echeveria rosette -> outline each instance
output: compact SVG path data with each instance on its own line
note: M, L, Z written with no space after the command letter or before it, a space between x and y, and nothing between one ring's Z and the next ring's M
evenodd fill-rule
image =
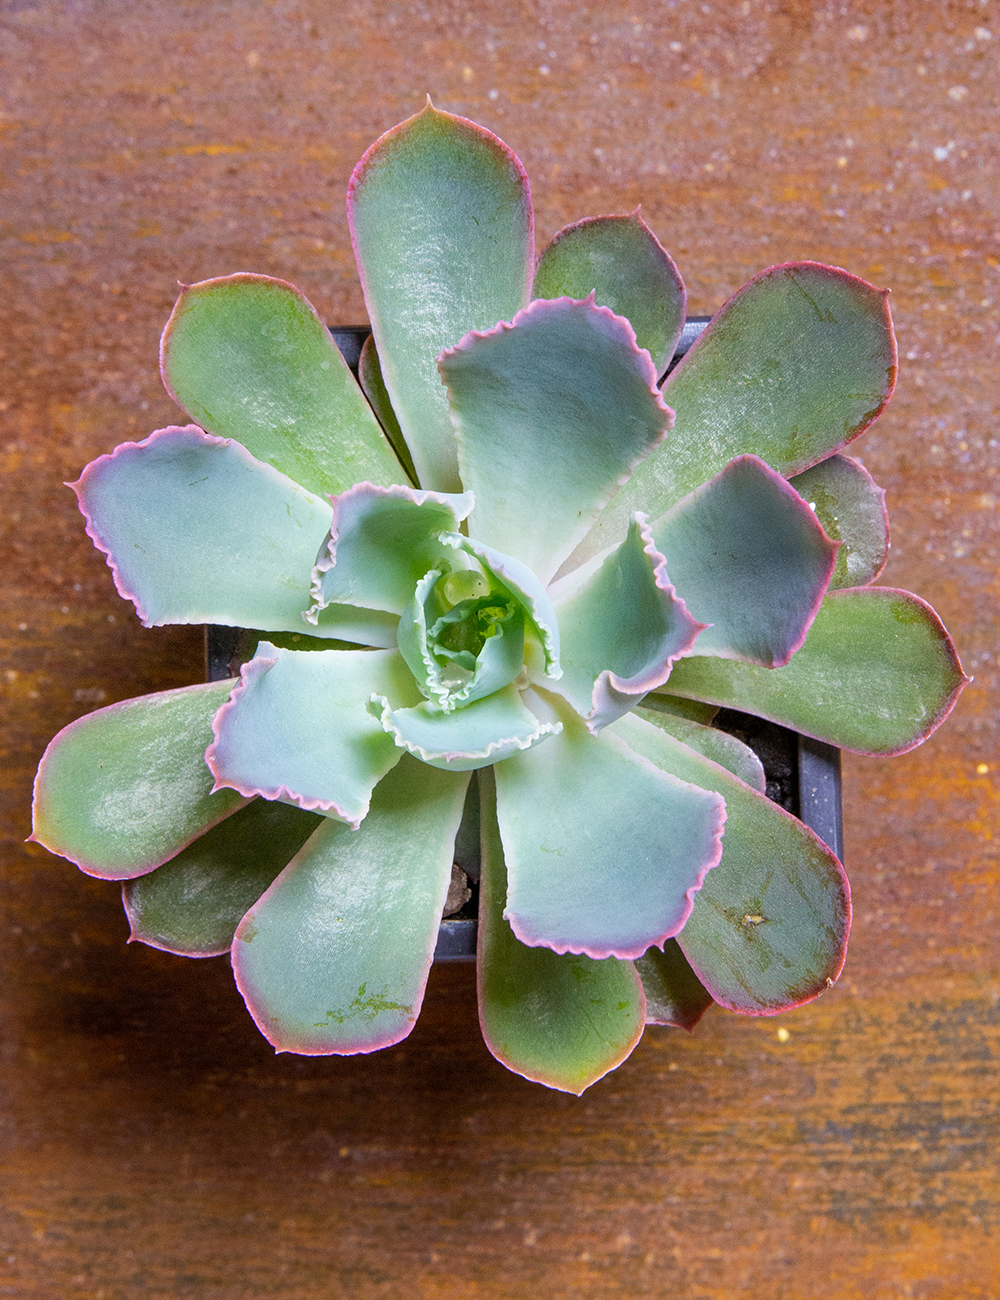
M406 1037L420 1008L462 818L481 805L480 1012L485 1040L499 1060L527 1077L577 1094L626 1058L648 1021L692 1028L712 1000L743 1014L775 1014L817 996L840 975L851 913L843 867L813 833L764 797L760 762L738 741L704 725L697 699L743 708L860 752L897 753L927 737L966 681L944 628L919 598L873 587L889 545L882 491L843 449L885 406L895 379L895 346L884 293L840 270L803 262L763 271L726 304L662 389L658 385L684 319L684 288L673 262L638 215L589 219L560 231L534 267L530 194L521 162L483 127L428 108L373 144L351 178L347 212L373 328L356 384L311 305L287 282L245 273L184 287L164 334L160 363L167 388L193 423L164 429L92 462L75 485L90 533L146 624L214 622L263 633L239 679L118 703L69 725L48 747L36 783L35 838L92 874L122 880L133 939L191 956L231 952L237 983L258 1026L277 1049L310 1054L370 1052Z

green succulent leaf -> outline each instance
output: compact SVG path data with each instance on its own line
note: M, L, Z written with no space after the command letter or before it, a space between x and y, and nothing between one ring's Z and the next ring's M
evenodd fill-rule
M562 600L554 591L561 641L560 662L564 673L556 688L586 720L594 733L633 707L639 698L667 680L674 660L690 651L703 625L692 618L667 578L663 556L655 548L644 515L633 519L627 539Z
M673 354L685 320L686 292L676 265L637 211L630 215L592 217L567 226L557 233L542 254L535 275L532 296L537 299L567 298L582 300L594 293L597 305L608 307L617 315L628 319L634 329L638 346L649 351L657 374L662 374Z
M670 692L736 708L764 717L844 749L867 754L891 755L907 752L927 738L946 717L967 682L950 637L930 605L910 593L886 588L863 588L833 592L825 597L804 644L787 666L770 671L751 664L712 658L692 657L677 663L669 681Z
M648 457L576 553L578 562L620 541L633 510L644 510L654 519L741 454L755 454L784 476L797 474L840 449L870 425L888 402L896 379L897 353L885 292L837 268L806 262L774 266L751 279L723 307L668 379L662 396L677 412L670 442Z
M213 793L213 780L203 756L212 738L211 719L232 689L231 680L158 693L114 704L71 722L51 741L42 758L35 781L32 840L77 864L86 874L121 881L153 870L244 804L245 799L231 789Z
M655 724L705 757L725 768L761 794L766 792L766 775L760 759L750 747L735 736L661 708L664 697L652 694L646 697L642 705L635 710L638 715Z
M461 817L468 777L439 771L405 757L375 791L370 812L358 832L327 819L241 922L233 942L232 961L237 984L258 1027L277 1050L312 1055L368 1053L399 1042L411 1032L421 1006L451 873L453 845Z
M461 491L455 442L445 393L434 363L439 353L473 330L491 329L498 320L509 320L527 303L533 260L533 222L528 181L519 160L496 136L467 120L428 107L373 143L355 168L348 191L348 218L385 384L422 486L441 491Z
M657 710L669 713L681 718L700 723L707 727L711 726L719 711L719 706L672 695L665 689L644 699L643 705L653 707Z
M455 555L438 540L441 531L454 532L473 506L471 493L455 496L421 491L402 486L381 487L361 482L332 500L333 517L330 529L312 573L311 591L313 602L306 619L312 623L330 603L344 603L401 614L410 603L416 583L435 565L443 566L444 557Z
M470 536L528 565L546 583L579 542L600 512L637 465L663 438L672 418L655 387L656 375L648 354L638 350L629 322L591 301L536 300L509 324L502 323L485 333L471 333L440 357L439 368L447 390L457 437L463 483L475 494L476 504L469 520Z
M530 646L527 651L529 669L537 675L556 680L561 676L559 627L551 597L535 573L523 562L482 543L456 533L442 535L441 540L459 552L476 558L491 578L493 591L505 590L524 610L526 617L526 628L535 643L538 653L534 656Z
M803 641L828 584L836 560L837 544L829 540L813 513L785 480L754 455L736 457L715 477L692 492L649 527L656 546L665 558L667 574L693 617L708 626L697 639L697 653L758 663L770 669L787 662Z
M373 694L390 697L403 706L420 699L410 674L397 650L290 652L261 641L254 659L243 666L240 682L213 722L215 740L205 755L219 786L228 786L245 794L286 801L342 819L356 828L367 814L372 789L398 761L401 753L366 707Z
M174 623L211 623L279 631L305 631L302 614L309 601L308 575L331 521L331 507L280 473L252 457L238 442L216 438L193 426L158 430L141 443L124 443L89 464L73 487L93 541L106 556L120 594L133 601L145 627ZM313 635L381 644L387 633L385 616L346 608L323 620Z
M660 772L607 730L594 737L572 711L551 697L563 729L544 744L499 763L495 768L499 819L509 880L507 917L516 936L530 946L543 945L558 953L581 952L595 958L634 958L681 931L691 911L693 897L720 856L725 807L722 798Z
M525 610L509 592L480 568L450 571L432 569L418 581L412 601L399 620L398 645L422 693L433 702L433 711L449 711L487 696L513 682L520 675L524 657Z
M675 938L666 941L662 951L654 947L634 963L642 982L646 999L646 1023L672 1026L692 1031L714 1000L693 971Z
M857 459L837 453L791 479L790 484L810 506L828 536L841 543L829 590L865 586L878 577L886 564L889 548L889 529L884 490L876 485L868 472Z
M455 771L468 771L487 767L534 746L559 731L559 724L541 720L523 703L521 693L513 685L447 713L431 703L424 702L415 707L393 709L383 697L372 699L370 710L396 744L430 765Z
M130 940L190 957L208 957L228 952L240 920L323 821L321 815L281 803L254 799L156 870L123 884L123 902L131 929Z
M305 297L289 283L265 276L241 273L184 287L165 329L161 344L161 370L167 390L192 420L209 432L241 442L256 457L316 494L336 493L363 479L385 485L405 481L406 476L325 325Z
M369 335L365 340L360 353L358 369L358 381L398 459L405 469L409 478L414 485L418 482L416 472L382 376L381 367L373 336Z
M504 854L497 825L495 794L492 779L485 773L482 782L482 870L477 954L480 1020L486 1045L499 1062L525 1078L577 1096L627 1058L642 1035L645 1013L642 987L632 963L611 958L598 960L582 955L556 953L544 947L526 947L517 940L503 914L507 888Z
M677 943L701 983L714 1000L731 1010L754 1015L774 1015L814 999L838 978L844 962L851 915L848 881L838 860L815 834L773 802L643 718L630 715L613 724L613 729L632 749L665 772L725 796L727 819L721 862L707 876Z

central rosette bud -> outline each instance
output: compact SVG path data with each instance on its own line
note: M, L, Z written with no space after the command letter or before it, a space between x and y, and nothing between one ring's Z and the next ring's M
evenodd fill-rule
M412 600L399 620L398 646L424 696L446 713L487 696L516 680L521 672L525 651L525 612L519 600L492 572L471 557L465 557L469 567L451 569L431 568L418 583Z

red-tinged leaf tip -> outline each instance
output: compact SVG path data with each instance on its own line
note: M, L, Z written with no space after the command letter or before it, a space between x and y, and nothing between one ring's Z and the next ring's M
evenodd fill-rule
M809 981L808 991L793 992L788 999L772 1005L747 1005L727 996L719 987L709 966L697 962L688 948L684 948L685 955L693 971L711 992L713 1000L725 1009L749 1017L772 1017L796 1010L816 1000L839 980L846 962L850 933L853 921L853 906L849 879L840 861L823 841L805 823L798 823L806 835L822 853L838 878L843 892L844 924L832 966L828 966L821 982L814 979ZM799 820L775 804L775 810L782 818L795 822ZM743 922L746 932L752 935L755 918L747 916Z
M420 111L389 129L376 139L362 155L353 170L347 186L347 206L350 213L355 193L379 153L393 149L400 138L419 121L430 118L448 122L468 135L490 145L505 157L525 188L530 228L533 237L533 218L530 200L530 182L524 165L511 148L496 134L468 118L436 109L428 93L426 104ZM352 225L351 234L355 257L360 270L362 266Z
M251 272L237 272L229 275L210 278L189 284L178 281L179 294L161 334L159 346L159 369L162 382L167 393L180 408L189 414L183 402L174 389L168 377L168 369L170 344L178 322L188 307L188 295L222 286L244 283L261 283L271 285L293 294L304 302L325 331L326 327L312 305L291 282L279 278Z
M794 281L795 273L801 270L819 274L852 286L863 294L869 294L878 299L889 346L889 355L886 370L886 390L880 401L851 426L846 427L841 447L852 441L869 427L882 413L893 395L898 375L898 346L888 302L889 291L882 289L843 268L808 260L776 264L755 274L722 304L712 321L724 315L732 303L749 289L771 276L781 273ZM673 383L679 376L681 371L693 366L692 355L697 356L708 333L707 329L699 336L670 377ZM826 458L838 449L832 447L802 463L788 469L789 476L799 473Z

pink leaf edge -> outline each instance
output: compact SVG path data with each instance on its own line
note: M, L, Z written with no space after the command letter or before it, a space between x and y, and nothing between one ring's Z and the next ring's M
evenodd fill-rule
M612 946L574 947L565 943L548 941L538 930L531 932L526 927L524 919L511 913L505 908L503 915L518 940L528 947L546 947L560 955L572 952L599 960L614 957L625 960L637 960L652 946L662 948L668 939L677 937L683 930L693 910L695 895L700 891L709 871L718 865L722 858L724 830L728 815L724 796L671 776L671 781L707 797L715 810L715 824L704 850L702 863L697 869L696 879L684 892L684 901L679 919L658 937L630 946ZM618 736L610 735L612 742L640 765L660 777L669 776L653 763L627 746Z
M169 382L167 370L170 346L174 329L184 310L188 293L235 283L266 283L290 292L306 306L324 332L328 333L326 325L313 305L295 285L283 279L253 272L236 272L228 275L213 277L190 284L179 282L180 293L161 334L159 349L159 367L162 383L168 395L185 414L191 415ZM335 346L331 337L331 346Z
M527 241L529 250L534 247L534 217L529 177L523 163L504 141L486 128L463 116L447 113L434 107L428 93L426 106L417 113L386 131L368 147L356 164L349 179L346 195L346 204L351 245L365 301L370 302L366 273L359 250L353 217L355 195L379 151L392 146L397 138L425 113L448 118L469 134L476 136L496 150L511 167L524 191L527 222ZM525 294L529 293L534 259L529 256L525 269Z
M584 720L591 734L596 735L607 725L622 714L614 693L624 696L640 697L666 683L675 661L691 653L699 634L712 625L695 620L669 580L666 568L666 559L657 549L648 525L648 515L641 512L633 512L633 521L638 525L643 542L643 550L653 563L654 584L676 603L678 615L687 628L687 637L661 661L650 665L646 670L626 679L620 677L611 670L602 670L595 680L592 693L592 709ZM634 700L629 709L638 701Z
M329 534L321 549L320 556L313 568L310 580L310 608L303 613L304 620L313 625L317 625L319 612L336 602L325 601L322 596L322 576L335 567L337 545L339 538L339 518L342 505L352 505L360 498L391 498L408 501L419 507L429 501L454 508L457 524L466 518L474 506L458 505L456 498L467 497L472 501L473 493L447 494L433 490L414 488L404 485L379 486L364 479L338 495L328 495L327 499L334 511Z
M406 1039L414 1028L421 1011L437 938L437 930L432 933L421 957L424 968L424 976L406 1021L396 1032L386 1033L334 1050L311 1043L308 1035L300 1038L283 1034L258 1003L255 985L244 968L241 957L244 946L253 940L255 911L268 901L296 865L307 846L303 846L244 916L237 927L230 951L234 980L249 1013L261 1034L274 1048L276 1054L289 1053L305 1056L342 1056L366 1054L393 1046Z
M531 1072L521 1063L514 1061L491 1037L485 1018L485 969L482 963L477 962L478 1015L482 1037L491 1055L502 1065L516 1075L532 1083L539 1083L554 1090L579 1097L590 1088L615 1070L627 1060L641 1040L646 1027L646 995L641 979L635 971L640 1015L635 1033L601 1072L588 1079L581 1087L570 1086L564 1079L553 1074L540 1071ZM480 934L479 947L484 942Z
M604 332L616 342L625 342L631 353L641 377L646 380L658 408L669 417L667 426L651 446L650 451L661 442L674 424L675 411L666 404L657 385L658 377L648 350L639 346L633 326L627 318L617 314L608 307L596 304L596 291L592 290L585 299L575 299L565 296L552 299L535 299L516 313L510 322L501 321L485 331L470 330L456 344L443 350L437 358L439 371L443 361L454 355L470 350L476 342L510 332L525 320L533 317L559 314L569 306L583 310L594 319L599 319ZM624 486L631 474L619 480L618 487ZM646 456L636 459L636 464Z
M675 422L675 412L664 400L657 383L658 377L648 350L639 347L634 329L628 319L613 312L609 307L596 305L596 292L592 291L585 299L578 300L567 297L534 300L515 314L510 322L502 321L485 331L471 330L453 346L443 350L436 359L440 374L442 362L451 356L470 350L476 342L507 333L527 318L555 314L569 306L585 310L601 321L605 333L613 338L618 333L617 342L625 341L632 354L641 378L645 379L656 407L666 416L665 427L645 449L627 462L625 471L612 481L609 491L594 501L592 512L594 520L614 497L629 481L637 468L665 439ZM464 482L469 477L463 436L456 430L460 474Z
M144 627L163 626L151 622L138 596L126 586L108 543L101 537L86 502L87 491L91 480L105 465L119 459L129 459L135 452L143 450L158 441L181 434L197 437L207 445L225 445L232 441L207 433L196 424L184 426L167 426L152 433L140 442L129 441L117 445L111 453L102 455L87 464L77 481L64 483L76 494L79 509L85 518L85 532L99 551L105 555L107 564L111 570L115 587L119 595L133 604Z
M751 453L745 453L731 459L726 466L704 484L694 489L684 501L701 494L716 482L734 471L734 467L744 463L751 463L768 478L798 516L818 533L820 539L829 546L825 575L821 576L811 608L803 622L801 631L783 656L773 658L772 663L764 663L735 652L719 655L719 657L756 664L771 669L785 667L804 643L825 597L836 566L837 556L843 543L829 537L812 509L790 484L785 476L776 471L759 457Z
M354 818L334 802L303 795L282 784L274 787L245 784L227 778L222 770L224 759L220 751L222 741L221 730L226 718L238 705L240 699L250 686L278 662L278 656L256 655L253 659L242 665L239 680L227 700L214 715L212 725L214 739L205 752L205 760L215 780L212 793L225 788L233 789L248 798L259 796L272 801L290 802L303 809L333 815L356 831L367 814L370 805L366 804L360 816Z
M822 454L806 459L788 468L785 477L792 477L821 462L852 442L876 421L885 409L894 393L898 375L898 346L891 314L888 309L889 289L881 289L860 277L842 268L809 260L776 264L760 271L738 288L722 305L663 384L666 390L692 362L710 335L713 327L730 305L750 287L776 272L787 272L802 268L825 273L833 278L849 282L882 298L884 322L890 346L890 364L887 368L888 385L885 397L855 428L846 431L845 437L835 446L827 448Z
M842 452L837 454L844 460L848 462L860 472L874 492L878 501L882 519L885 542L878 565L872 576L864 586L870 586L880 577L886 566L891 548L890 533L890 521L886 501L886 490L878 485L865 465L858 458Z
M846 588L828 593L828 599L832 600L856 590L877 590L905 598L916 605L937 633L951 662L955 683L937 711L933 715L917 738L903 746L895 749L878 751L876 757L896 757L910 752L920 746L938 729L955 707L962 692L974 679L964 671L953 639L934 608L920 596L902 589L886 587L868 587L859 589ZM869 751L854 749L845 745L839 747L844 750L869 756ZM802 735L812 735L803 730Z
M842 974L848 950L848 942L853 920L853 908L849 878L840 860L829 847L810 827L776 803L767 799L773 810L783 818L795 822L822 851L838 877L844 893L845 909L845 925L832 974L826 975L821 986L798 1000L772 1007L753 1008L737 1005L720 992L714 991L711 972L701 968L684 946L682 933L678 938L685 957L704 986L719 1005L737 1014L755 1017L777 1016L806 1005L815 1000L836 984ZM768 799L765 795L748 787L757 798ZM732 774L723 769L729 778Z
M49 758L63 739L98 713L119 712L128 705L150 697L142 696L119 701L73 720L59 731L46 747L40 760L33 783L32 814L33 830L24 843L37 843L48 851L73 863L83 873L94 878L111 881L127 881L149 874L176 856L188 846L233 814L238 808L227 809L209 823L203 826L171 851L133 869L111 872L93 863L51 847L37 831L37 823L40 799L39 790L45 778Z
M641 203L632 212L623 214L608 214L585 218L569 223L554 234L542 255L577 230L601 222L636 222L650 239L669 271L676 280L680 302L680 322L668 351L667 364L672 357L681 334L686 317L687 289L676 263L669 252L663 245L655 233L641 215Z

